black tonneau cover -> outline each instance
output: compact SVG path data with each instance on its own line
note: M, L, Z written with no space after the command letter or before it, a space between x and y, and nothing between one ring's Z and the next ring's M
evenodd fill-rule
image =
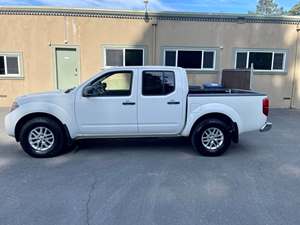
M265 96L265 94L264 94L249 90L234 89L222 88L204 88L201 86L189 86L189 91L188 96L192 96L190 97L202 95L215 96L228 96L240 96L238 95L245 96Z

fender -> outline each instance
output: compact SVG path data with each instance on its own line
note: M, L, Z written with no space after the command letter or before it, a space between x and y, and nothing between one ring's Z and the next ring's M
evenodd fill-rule
M194 124L198 119L205 115L212 113L218 113L223 114L229 117L232 121L236 123L238 127L239 133L241 133L243 129L243 127L240 116L238 114L234 109L226 105L218 103L211 103L203 105L202 105L198 107L190 113L188 111L188 115L186 125L182 133L183 136L189 136L189 135Z
M59 120L68 128L71 138L73 138L76 134L76 130L77 130L75 121L73 115L72 107L66 107L66 109L65 109L58 105L53 103L46 102L42 102L38 102L26 103L23 108L23 105L20 105L16 110L8 115L12 118L8 121L15 121L15 123L14 124L10 124L9 127L10 133L14 133L15 129L16 126L20 119L27 115L35 113L43 113L50 114L55 117ZM69 111L70 110L69 114L67 111Z

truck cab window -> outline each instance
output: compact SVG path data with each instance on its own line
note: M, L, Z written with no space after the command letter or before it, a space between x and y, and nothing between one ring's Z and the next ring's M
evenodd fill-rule
M175 75L173 71L144 71L142 77L142 94L145 96L150 96L167 95L171 93L175 90Z
M121 71L119 72L109 73L105 75L91 84L103 90L100 90L98 95L101 96L128 96L131 94L132 76L132 72L130 71Z

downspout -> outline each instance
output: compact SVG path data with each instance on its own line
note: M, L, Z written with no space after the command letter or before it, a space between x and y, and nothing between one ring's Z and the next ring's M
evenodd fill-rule
M300 27L299 29L299 24L298 22L296 29L297 34L296 41L295 60L294 67L294 71L292 79L292 86L291 95L290 108L293 108L294 102L294 98L296 86L296 79L297 69L298 49L299 37Z
M221 46L219 48L219 66L218 64L219 70L219 84L222 84L223 68L223 52L224 48L225 47Z
M156 47L157 43L157 20L155 16L153 19L152 25L153 29L153 36L152 47L153 45L152 50L152 64L155 65L157 64L156 59L157 49L157 45Z
M157 20L156 16L154 16L151 18L150 18L148 10L148 6L149 0L144 0L145 8L145 17L144 19L146 23L147 23L152 20L151 25L153 27L152 42L152 56L151 63L152 65L156 65L156 56L157 50L156 52L157 38Z
M64 16L64 44L68 44L68 24L69 24L67 16Z

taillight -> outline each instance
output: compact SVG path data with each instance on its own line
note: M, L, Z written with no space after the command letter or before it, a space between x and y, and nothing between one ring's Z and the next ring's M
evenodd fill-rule
M268 98L264 98L262 104L263 110L263 114L267 116L268 116L269 112L269 99Z

